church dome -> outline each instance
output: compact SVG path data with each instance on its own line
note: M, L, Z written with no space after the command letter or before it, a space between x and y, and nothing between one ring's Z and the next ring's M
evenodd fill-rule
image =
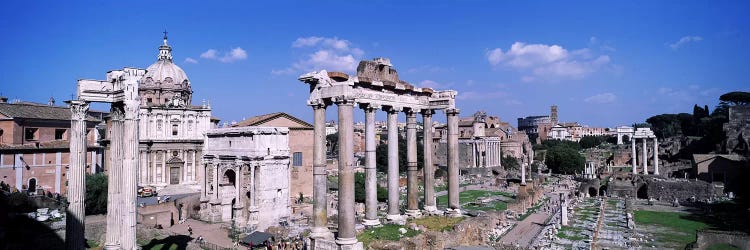
M144 76L141 85L146 88L175 89L183 89L187 90L190 89L190 83L186 74L180 67L175 64L172 59L171 48L167 43L167 39L165 35L163 44L159 48L158 60L147 68L147 72Z

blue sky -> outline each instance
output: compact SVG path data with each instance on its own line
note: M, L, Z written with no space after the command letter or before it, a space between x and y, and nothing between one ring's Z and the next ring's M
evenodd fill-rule
M75 92L76 79L103 79L108 70L129 66L145 68L155 61L163 30L168 30L175 62L185 70L193 85L195 105L203 99L210 100L214 116L230 121L281 110L311 122L313 112L305 105L307 87L295 79L304 72L322 69L353 72L359 60L380 57L389 57L401 78L415 85L458 90L458 106L465 116L481 109L515 125L518 117L547 114L551 104L558 104L560 120L609 127L643 121L650 116L663 113L692 112L693 104L716 106L720 94L732 91L750 91L746 74L749 64L750 4L746 1L558 1L409 1L320 1L280 2L130 1L125 2L3 1L0 12L0 93L12 99L45 102L51 95L57 100L67 100ZM330 108L329 117L333 119L336 109ZM357 112L357 120L363 120L361 112Z

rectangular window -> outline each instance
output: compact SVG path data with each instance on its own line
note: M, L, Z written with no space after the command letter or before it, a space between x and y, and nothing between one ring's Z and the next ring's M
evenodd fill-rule
M55 140L62 140L65 138L63 138L66 131L66 129L56 129L55 132Z
M293 155L293 166L298 167L302 166L302 152L294 152Z
M151 104L153 102L152 99L153 98L147 98L147 102L146 100L147 104Z
M25 131L25 140L37 140L36 134L37 135L38 128L26 128Z
M177 124L173 124L172 127L172 134L173 136L177 136L178 134L178 126Z

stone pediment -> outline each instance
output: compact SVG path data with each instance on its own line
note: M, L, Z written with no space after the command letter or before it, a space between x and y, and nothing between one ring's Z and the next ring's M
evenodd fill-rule
M184 160L180 159L180 158L175 156L175 157L170 158L167 162L167 164L178 163L184 163Z

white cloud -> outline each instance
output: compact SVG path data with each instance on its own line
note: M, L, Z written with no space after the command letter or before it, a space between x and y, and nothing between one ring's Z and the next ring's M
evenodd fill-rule
M425 80L421 81L418 87L428 88L437 89L441 89L445 87L445 85L441 84L431 80Z
M200 58L212 60L216 60L223 63L229 63L233 62L247 59L247 52L240 47L236 47L227 52L223 52L223 56L218 56L222 53L215 49L210 49L200 54Z
M190 57L187 57L185 60L186 63L197 64L198 62L197 60Z
M456 99L461 100L478 100L491 99L507 97L509 93L502 91L492 91L488 92L484 91L468 91L464 92L459 92L457 96L456 95Z
M614 102L616 99L616 95L612 93L603 93L591 96L584 99L584 102L598 104L605 104Z
M699 36L685 36L681 38L676 42L668 45L674 50L675 50L687 43L692 42L698 42L703 40L703 38Z
M606 55L595 56L591 50L587 49L582 49L570 51L558 45L534 44L526 44L522 42L515 42L507 52L499 48L495 48L487 53L488 62L495 67L501 67L510 68L526 74L520 78L523 82L528 82L545 79L552 80L560 78L575 79L580 79L594 72L610 63L610 58ZM597 41L594 37L592 41Z
M310 53L304 56L285 69L276 69L271 71L272 74L280 75L281 74L291 74L309 71L322 70L350 72L355 71L358 64L365 52L359 48L353 46L350 41L335 37L331 38L312 36L298 38L292 42L291 47L297 49L307 49Z
M209 59L215 59L217 56L217 50L213 49L210 49L200 54L200 58Z

